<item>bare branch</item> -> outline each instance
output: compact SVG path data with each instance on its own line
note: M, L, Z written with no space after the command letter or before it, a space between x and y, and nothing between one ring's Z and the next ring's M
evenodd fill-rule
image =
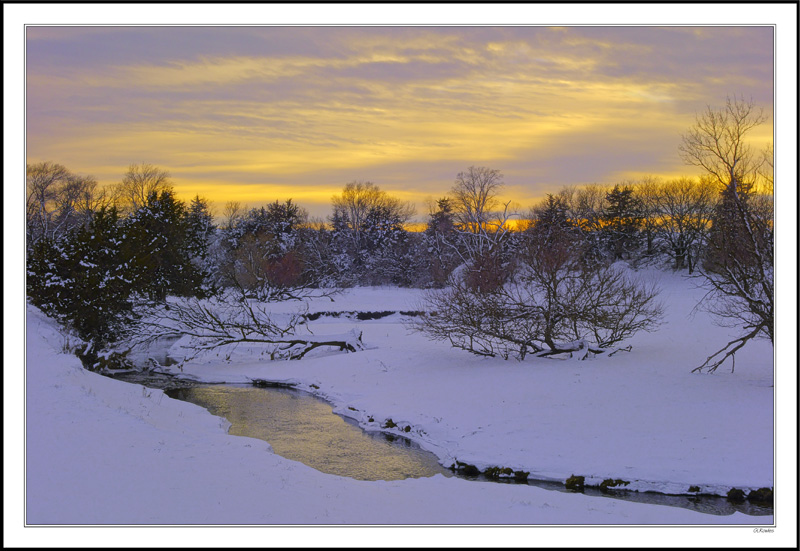
M730 342L693 371L714 371L751 339L762 336L773 340L774 322L774 249L772 199L772 153L770 148L755 157L745 139L749 131L766 121L763 110L756 108L752 101L728 98L725 108L718 110L708 109L684 137L681 153L686 162L705 169L720 185L719 199L711 216L703 261L699 270L708 291L698 305L710 313L719 325L740 328L746 333Z
M735 339L729 342L722 348L711 355L700 365L692 370L692 372L701 372L704 370L709 373L713 373L719 367L730 357L732 364L731 372L733 373L735 368L735 353L744 346L750 340L757 337L763 328L759 326L746 334Z
M365 349L359 332L352 331L343 335L316 336L310 333L299 335L298 330L308 324L305 311L276 316L266 311L263 306L247 302L229 303L217 301L201 301L197 299L184 299L152 310L138 322L135 332L127 341L128 346L143 345L165 337L189 337L189 353L181 363L191 360L205 352L225 346L246 343L274 345L270 351L270 359L300 359L312 350L322 347L335 347L342 351L353 352Z

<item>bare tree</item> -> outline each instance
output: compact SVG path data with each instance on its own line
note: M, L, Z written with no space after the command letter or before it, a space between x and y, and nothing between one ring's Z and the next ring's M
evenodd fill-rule
M758 219L772 220L774 211L774 186L773 163L773 150L772 145L770 142L761 153L763 161L758 172L755 185L753 187L749 198L751 210Z
M353 181L345 185L342 194L332 197L333 219L339 221L350 233L356 250L361 250L366 222L370 214L380 211L384 217L403 224L407 223L415 214L415 209L413 205L390 195L371 182Z
M764 123L767 119L762 108L758 108L752 100L746 101L742 98L727 97L725 107L717 109L707 106L705 111L696 116L695 124L682 137L682 144L678 147L682 158L689 165L697 166L714 177L724 189L734 180L742 183L753 182L765 159L755 153L745 139L750 130Z
M773 194L774 174L774 153L772 143L769 143L762 152L762 157L763 161L760 166L759 175L764 188L760 192L771 196Z
M588 340L594 347L592 351L608 348L642 330L651 330L658 326L663 309L656 299L659 291L656 286L644 284L623 268L587 261L586 252L591 245L587 236L574 221L568 218L568 206L562 197L549 197L534 210L536 217L529 229L524 232L523 246L517 254L520 267L515 286L508 286L507 292L514 297L511 303L519 305L540 304L540 316L543 322L541 338L547 349L546 354L558 353L566 349L565 340L573 343Z
M418 318L411 326L437 340L447 340L454 346L480 355L524 358L528 355L545 356L577 353L582 359L591 354L612 354L618 350L610 347L642 330L649 331L658 326L663 309L657 302L658 289L636 280L620 268L584 261L585 235L575 223L568 219L565 198L549 196L544 204L532 210L535 217L524 232L522 247L517 252L517 271L514 278L488 289L471 286L467 277L452 276L447 289L428 291L425 298L427 314Z
M27 189L26 208L26 226L28 242L32 244L44 237L54 239L87 222L89 216L105 202L105 193L98 189L98 183L94 177L74 174L62 165L49 162L27 164L26 185Z
M662 314L662 306L657 302L658 288L630 277L617 267L608 267L595 264L584 270L548 270L540 265L530 271L522 270L516 280L488 292L469 288L461 278L453 278L447 288L428 291L424 298L426 313L411 322L413 328L426 334L434 340L448 340L452 346L480 355L522 359L529 355L543 357L577 353L582 360L590 354L611 354L627 348L612 347L640 331L650 331L657 327Z
M513 354L519 359L524 358L541 334L539 317L535 311L520 312L510 311L503 295L495 290L488 292L479 292L467 286L461 278L453 277L447 288L430 290L425 293L423 301L426 313L409 322L412 329L423 333L432 340L449 342L451 346L482 356L509 358Z
M410 270L405 253L409 242L406 225L415 214L415 205L390 195L371 182L354 181L345 185L341 194L332 197L332 215L329 219L332 230L331 246L337 283L345 285L358 284L374 285L391 282L396 284L405 279Z
M26 178L27 197L26 202L28 240L30 244L42 237L50 234L55 201L58 194L58 190L69 178L71 174L63 165L46 162L27 165Z
M602 214L606 209L606 197L611 188L610 186L601 184L592 184L579 187L571 186L565 188L558 194L564 198L568 207L568 215L570 219L575 221L585 232L598 232L602 227Z
M510 273L506 247L511 231L509 221L518 214L512 209L511 200L503 203L498 199L498 193L504 185L503 176L499 170L472 166L465 171L459 173L451 190L453 216L455 223L455 242L450 244L460 257L467 270L467 284L477 289L490 290L501 284Z
M695 371L714 371L728 359L732 360L732 371L735 367L735 353L753 338L764 337L773 342L774 324L773 256L774 252L772 212L758 207L754 190L765 163L771 162L770 156L756 156L747 141L748 132L766 121L763 110L757 108L752 101L728 98L722 109L709 108L697 117L695 125L684 135L680 150L686 163L703 168L719 184L720 198L714 213L704 261L700 273L708 293L699 306L709 311L720 325L741 328L742 334L708 357Z
M601 239L603 226L603 216L608 206L606 198L613 187L607 185L595 183L579 187L571 186L562 189L558 195L564 200L567 207L567 215L583 232L586 241L584 255L589 259L602 262L603 250Z
M230 230L234 228L239 220L243 217L244 210L240 202L230 201L225 204L223 211L223 223L222 228L226 230Z
M660 186L657 200L659 215L657 225L658 234L667 245L668 254L672 257L674 270L688 269L691 275L694 271L708 232L718 194L715 189L715 183L707 177L698 179L682 178L667 181Z
M130 164L123 178L114 188L114 199L121 210L133 211L146 204L149 196L154 193L158 195L164 191L172 191L172 187L169 172L147 163Z
M100 187L97 180L92 176L82 176L78 175L71 179L67 186L64 196L65 200L65 205L69 205L69 209L80 213L97 211L104 206L109 206L110 202L106 189Z
M482 232L495 216L500 203L497 197L499 191L504 186L503 177L499 170L472 166L458 174L451 192L455 205L458 221L464 229L477 233Z
M751 206L751 197L737 188L734 182L722 195L714 216L702 269L703 285L708 292L699 306L712 314L720 326L740 328L744 332L706 359L695 371L707 370L712 373L730 357L733 371L735 367L735 353L752 339L762 337L767 338L774 343L774 243L772 217L759 217L756 209Z

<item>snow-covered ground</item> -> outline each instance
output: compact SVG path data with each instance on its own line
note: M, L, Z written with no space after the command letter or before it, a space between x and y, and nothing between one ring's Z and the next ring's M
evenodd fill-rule
M399 315L366 322L330 317L311 322L315 335L339 334L356 327L368 349L352 354L328 351L300 361L264 362L256 349L239 346L230 358L211 356L184 366L184 373L209 382L247 382L250 378L289 381L334 403L337 412L355 417L366 429L377 429L389 417L447 465L456 460L481 467L498 466L531 472L531 477L563 480L573 474L586 476L588 482L617 477L631 482L630 488L682 492L694 485L711 492L775 486L773 355L769 343L753 343L738 353L735 373L724 367L712 375L691 374L691 369L728 340L729 331L712 325L704 314L690 315L699 293L678 276L659 272L668 317L657 333L635 335L632 351L588 360L529 359L522 362L477 357L412 332ZM109 379L82 369L76 357L63 353L64 339L53 322L31 307L27 308L25 404L25 524L32 525L199 525L580 525L667 526L657 536L662 544L684 536L677 525L742 525L750 529L731 532L717 528L713 542L741 545L751 533L787 519L776 506L776 517L713 516L682 509L549 491L530 486L472 482L443 476L388 482L365 482L325 474L273 454L267 442L227 434L227 422L194 405L170 399L160 391ZM421 291L389 288L351 289L334 298L309 301L310 311L416 310L419 306ZM532 545L527 535L513 532L488 532L488 545ZM536 534L536 546L576 544L562 533ZM620 528L607 544L621 546L639 536L634 528ZM467 531L446 534L452 544L460 534L471 545L479 545L484 533ZM200 531L203 543L215 541L212 533ZM704 542L696 530L691 536L695 544ZM288 303L274 306L276 310L297 307ZM178 541L186 543L190 533L182 532ZM298 533L284 536L299 544ZM366 536L363 528L350 541ZM575 537L592 538L584 530Z
M255 378L298 383L298 387L319 395L338 407L337 412L354 417L367 428L380 428L388 418L412 431L408 434L441 458L447 467L455 460L481 468L498 466L531 472L531 478L564 480L573 474L587 476L587 481L619 478L632 482L628 488L678 493L695 484L704 492L725 495L731 487L754 489L773 486L773 348L763 340L741 351L737 360L738 374L723 366L714 376L693 374L691 369L727 340L728 332L709 325L706 316L687 319L698 297L683 279L658 274L666 283L662 298L670 310L666 325L656 333L636 336L633 351L585 361L536 358L522 362L478 357L412 332L399 316L364 323L335 317L312 322L315 335L340 334L354 327L361 331L368 350L356 354L326 353L298 362L266 362L255 347L228 348L185 367L183 371L205 381L236 383ZM311 301L309 311L414 310L420 304L420 291L391 288L350 289L332 303L327 299ZM283 303L273 309L297 308L297 303Z

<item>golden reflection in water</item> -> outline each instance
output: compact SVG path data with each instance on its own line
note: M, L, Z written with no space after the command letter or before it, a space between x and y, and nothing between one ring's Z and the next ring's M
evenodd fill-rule
M401 439L390 442L382 436L370 436L358 427L333 413L330 405L310 395L291 390L223 385L211 385L179 390L169 394L176 398L194 403L231 422L229 434L257 438L268 441L277 455L301 462L323 472L363 480L398 480L406 478L430 477L436 474L451 475L437 461L435 456Z

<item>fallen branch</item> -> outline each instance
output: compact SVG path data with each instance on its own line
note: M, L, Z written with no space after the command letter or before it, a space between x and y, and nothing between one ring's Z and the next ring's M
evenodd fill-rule
M730 357L732 364L731 373L735 371L735 353L745 345L748 341L757 336L760 332L764 330L764 326L759 325L750 332L729 342L722 348L710 356L699 366L693 369L692 372L700 372L705 368L707 373L713 373L719 367ZM722 357L712 362L712 360L722 354Z
M269 354L270 359L301 359L309 352L321 347L333 347L345 352L356 352L364 349L361 332L354 330L344 334L317 336L310 333L304 313L287 314L276 318L259 306L248 302L231 304L223 302L211 302L203 303L195 299L172 303L140 320L131 344L141 345L166 337L190 337L190 342L182 346L190 351L180 364L195 358L202 353L225 346L246 343L275 345ZM302 325L310 334L297 335L297 331Z
M338 336L326 336L322 337L306 336L300 338L275 340L271 341L259 341L277 344L282 344L286 346L276 348L270 355L271 359L301 359L309 352L317 348L325 346L336 347L341 351L352 352L356 352L365 349L362 340L362 332L358 332L354 329L348 333Z

